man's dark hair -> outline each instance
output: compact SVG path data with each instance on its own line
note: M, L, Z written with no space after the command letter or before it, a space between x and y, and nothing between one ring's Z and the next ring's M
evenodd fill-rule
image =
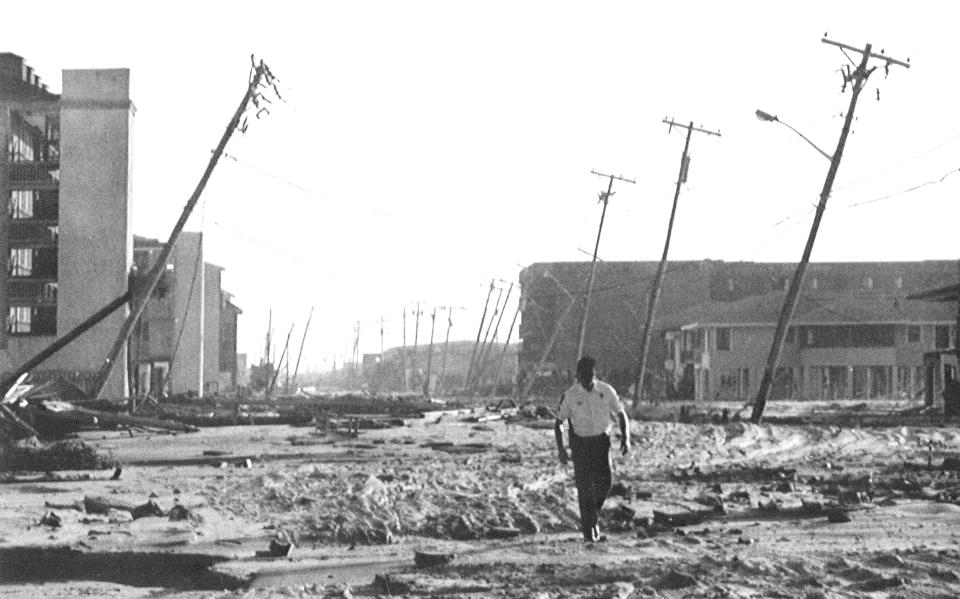
M587 356L583 356L578 360L576 369L578 374L593 374L596 365L596 361L594 358Z

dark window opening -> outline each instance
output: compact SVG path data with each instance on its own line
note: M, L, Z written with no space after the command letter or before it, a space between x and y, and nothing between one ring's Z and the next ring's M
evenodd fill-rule
M10 306L8 313L7 331L11 335L56 335L56 306Z
M911 343L915 343L920 342L921 338L921 327L917 325L911 325L907 327L907 341Z
M942 349L950 347L950 327L947 325L937 325L935 328L935 348Z
M719 351L729 351L731 348L731 328L726 327L716 329L716 349Z
M893 347L895 343L895 330L893 325L840 325L838 326L810 326L806 328L807 333L804 345L808 347L824 348L847 347Z

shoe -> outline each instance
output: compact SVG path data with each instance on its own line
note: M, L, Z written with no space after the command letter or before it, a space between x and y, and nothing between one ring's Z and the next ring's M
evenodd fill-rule
M607 535L601 535L600 532L599 525L597 524L592 529L591 534L593 541L598 542L603 542L607 540Z
M583 541L589 543L598 541L599 537L599 529L596 525L583 532Z

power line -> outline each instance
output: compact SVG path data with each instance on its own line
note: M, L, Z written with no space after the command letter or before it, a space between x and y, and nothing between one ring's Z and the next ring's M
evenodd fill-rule
M262 168L253 165L236 157L232 154L224 153L223 157L228 158L237 164L245 167L285 185L292 187L302 192L326 200L330 198L322 194L293 181L272 173ZM364 210L382 216L389 218L397 218L396 215L377 209L364 206L359 206Z
M912 161L927 155L939 149L960 138L960 133L952 136L943 142L935 146L916 155L901 161L894 165L847 184L836 189L832 192L835 194L854 186L877 177L891 172Z
M952 175L960 171L960 168L946 172L943 176L936 180L932 180L919 184L898 192L877 198L845 205L842 207L849 208L857 207L882 201L890 199L915 191L924 187L939 184Z

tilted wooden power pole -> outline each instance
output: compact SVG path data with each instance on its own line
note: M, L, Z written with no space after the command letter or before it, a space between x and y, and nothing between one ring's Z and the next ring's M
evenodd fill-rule
M481 357L478 361L478 365L475 383L478 385L481 383L481 377L485 375L488 367L491 353L498 337L500 325L514 285L511 281L508 288L507 293L502 305L494 315L498 316L496 324L493 330L493 335L490 339L489 344L481 348Z
M797 304L805 273L817 234L819 226L829 198L852 122L859 96L869 77L876 67L868 68L868 64L871 57L885 62L885 70L889 72L889 67L894 64L909 68L909 63L896 60L882 54L874 54L869 43L862 49L830 40L825 37L821 41L826 44L837 46L846 54L847 50L861 54L861 61L852 71L847 64L843 74L843 92L849 84L851 88L851 98L839 139L825 179L811 228L803 253L792 278L779 318L758 393L751 413L751 422L757 424L761 422L766 403L769 397L786 334Z
M490 299L495 285L495 279L491 279L480 323L478 329L476 340L472 352L466 375L464 381L464 386L463 390L466 391L471 377L478 350L483 329L485 322Z
M473 365L473 371L472 378L466 381L465 391L471 391L479 375L482 368L482 360L493 324L495 317L499 314L500 308L500 301L503 295L503 290L501 286L498 289L498 295L494 305L494 311L490 318L480 347Z
M311 321L314 308L311 307L305 327L294 371L293 378L293 385L296 386L296 378L299 368L301 358L304 347L307 334Z
M423 393L425 397L430 397L430 379L432 366L433 346L434 335L437 307L434 307L433 311L431 314L431 328L427 362L426 379L423 389Z
M245 129L247 123L240 124L250 103L258 107L263 99L261 88L272 87L276 91L273 75L265 63L261 60L258 64L254 63L244 96L228 124L203 173L199 182L184 208L167 241L153 266L150 270L142 287L137 289L132 299L130 312L121 327L114 344L99 371L91 394L94 399L99 399L134 328L154 292L182 230L198 201L230 138L237 129ZM266 107L260 107L256 114L267 111Z
M633 396L636 411L639 407L639 403L643 396L643 392L650 341L655 320L655 315L666 265L671 237L681 187L687 180L689 165L689 147L692 134L695 131L711 135L720 136L719 131L715 132L695 127L692 121L687 125L681 125L672 120L663 119L663 123L669 124L671 132L673 127L686 128L687 132L684 148L681 158L680 167L662 255L649 296L646 320L641 340L639 361Z
M584 302L583 313L580 325L577 348L576 358L577 362L582 357L587 327L588 316L596 268L598 250L608 204L610 196L613 195L612 187L614 179L635 184L635 180L627 179L621 176L600 173L594 170L590 170L592 174L602 177L607 177L609 180L607 191L599 194L600 202L603 206L595 244Z

